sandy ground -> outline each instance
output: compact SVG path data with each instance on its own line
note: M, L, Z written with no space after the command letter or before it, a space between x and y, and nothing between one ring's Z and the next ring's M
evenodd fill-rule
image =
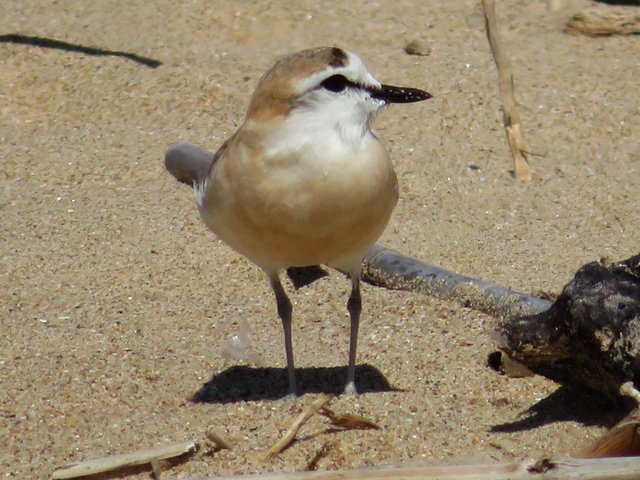
M588 3L574 0L554 13L540 0L504 2L499 9L504 39L513 63L522 123L535 177L530 183L514 182L502 126L495 71L477 1L267 2L19 0L0 5L0 34L21 33L151 57L163 63L155 70L126 58L0 43L0 308L0 470L3 478L47 478L57 465L191 438L203 444L201 451L170 470L170 478L305 469L316 453L326 446L319 470L407 462L476 462L570 454L597 436L612 420L609 414L540 377L513 379L499 375L485 366L497 320L457 305L420 295L365 286L358 369L365 394L334 399L333 409L368 416L381 425L380 431L334 431L323 418L313 418L296 443L271 462L259 456L282 435L295 415L321 391L334 391L344 379L348 345L347 282L336 272L292 294L294 305L294 346L305 395L291 404L277 398L286 392L282 335L271 292L261 272L215 238L200 221L189 190L175 182L162 168L163 151L178 138L214 149L239 126L258 77L281 55L312 46L338 45L358 53L380 81L428 89L435 98L420 104L392 107L378 118L376 130L391 152L401 187L399 206L380 243L440 266L527 292L558 292L580 265L603 256L619 259L638 253L640 170L639 37L587 38L562 34L563 21ZM225 344L243 319L252 326L252 362L226 359ZM211 452L204 434L214 428L234 442L233 451ZM412 39L424 40L430 49L429 56L408 56L402 49ZM150 478L144 469L129 478Z

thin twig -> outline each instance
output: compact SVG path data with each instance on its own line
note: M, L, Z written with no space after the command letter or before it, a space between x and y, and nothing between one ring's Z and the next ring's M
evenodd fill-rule
M302 426L316 413L333 399L335 395L323 394L311 404L305 408L301 414L295 419L292 425L283 437L264 454L265 460L270 460L274 458L291 443Z

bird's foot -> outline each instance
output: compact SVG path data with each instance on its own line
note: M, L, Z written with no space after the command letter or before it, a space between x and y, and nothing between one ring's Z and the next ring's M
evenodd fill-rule
M287 402L291 402L295 401L298 397L297 393L293 392L290 392L290 393L283 397L283 400Z
M353 381L349 381L346 386L344 390L344 394L349 395L357 395L358 393L356 389L355 384Z

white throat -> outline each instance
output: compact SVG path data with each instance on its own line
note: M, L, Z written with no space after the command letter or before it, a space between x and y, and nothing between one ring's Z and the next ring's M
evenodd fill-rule
M372 125L377 112L385 103L370 97L369 93L363 90L349 91L342 95L336 95L320 90L308 92L284 120L282 124L265 138L264 146L268 156L286 156L291 153L304 151L310 148L317 150L318 154L352 153L358 150L365 138L372 135Z

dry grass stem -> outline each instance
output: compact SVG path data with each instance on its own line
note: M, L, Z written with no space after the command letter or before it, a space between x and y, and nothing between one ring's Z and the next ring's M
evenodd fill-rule
M337 414L325 406L320 413L329 418L334 425L347 429L376 429L380 431L381 427L373 421L365 417L351 414Z
M498 32L494 0L482 0L487 35L494 59L497 67L499 80L499 88L503 103L504 115L504 125L514 162L514 171L517 178L521 180L531 180L531 173L524 149L519 117L516 109L514 92L513 77L510 62L502 46Z

